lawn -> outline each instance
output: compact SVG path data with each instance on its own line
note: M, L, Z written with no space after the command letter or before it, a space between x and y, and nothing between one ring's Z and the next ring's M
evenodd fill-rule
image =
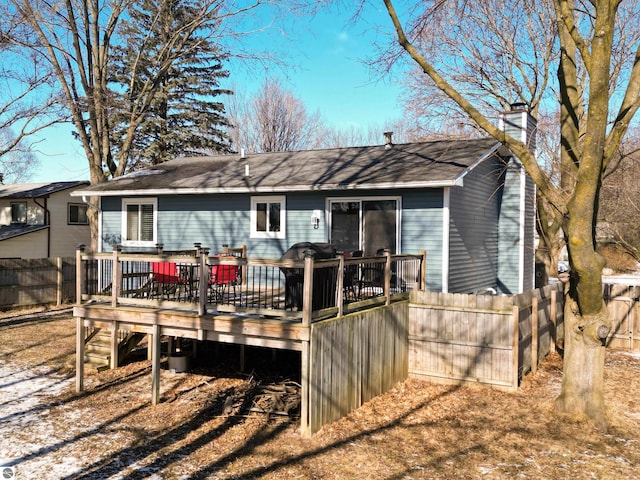
M213 362L190 373L161 372L161 404L152 407L150 365L144 356L116 370L88 375L85 394L74 394L74 360L75 322L66 310L0 316L0 461L15 468L15 478L79 479L118 478L186 479L190 478L345 479L506 478L601 479L638 478L640 470L640 355L609 350L606 362L606 394L610 424L608 432L598 431L586 422L564 417L554 410L553 400L560 390L561 357L550 354L536 374L526 376L519 391L513 394L479 386L442 386L410 378L308 439L300 437L296 415L263 414L250 410L262 385L278 377L268 378L250 365L245 374L236 370L232 361Z

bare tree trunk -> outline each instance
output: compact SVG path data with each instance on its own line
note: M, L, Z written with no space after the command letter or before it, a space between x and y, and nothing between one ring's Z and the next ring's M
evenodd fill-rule
M559 409L571 415L588 417L596 426L602 429L606 429L607 424L604 400L604 364L605 348L603 340L598 338L597 332L600 327L608 321L606 308L598 315L592 315L584 316L579 313L575 302L569 295L565 304L564 321L564 349L562 389L560 395L556 400L556 404Z

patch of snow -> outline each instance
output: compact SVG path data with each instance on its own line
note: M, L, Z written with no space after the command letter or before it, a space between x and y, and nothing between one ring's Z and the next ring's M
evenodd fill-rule
M65 441L64 435L69 435L69 431L59 432L49 415L52 405L50 400L72 387L73 380L62 377L45 368L25 369L7 362L0 362L0 437L2 441L0 448L0 465L12 468L16 478L62 478L77 472L83 462L78 458L71 456L60 456L54 462L48 454L52 444Z

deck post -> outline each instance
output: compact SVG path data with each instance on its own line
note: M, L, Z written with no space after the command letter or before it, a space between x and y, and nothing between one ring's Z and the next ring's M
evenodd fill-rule
M199 255L199 259L200 279L198 287L199 302L198 305L198 315L203 317L206 313L207 291L208 290L210 269L207 264L207 259L209 251L208 249L202 249L198 251Z
M426 250L421 250L420 252L421 258L422 256L420 267L420 283L419 290L421 291L425 291L426 289L426 266L427 254Z
M339 260L339 265L337 275L336 300L337 305L338 309L338 315L339 317L343 316L343 312L344 306L343 307L344 295L344 273L345 269L344 258L344 253L340 253L337 255Z
M160 367L161 327L157 323L153 325L152 332L152 405L156 405L159 404L160 398Z
M120 288L122 276L122 269L118 257L122 247L119 245L115 245L113 248L112 283L112 305L114 308L117 307L118 300L117 300L120 292Z
M315 253L311 250L305 250L303 285L303 311L302 324L306 326L310 326L313 310L313 291L314 257Z
M76 393L81 393L84 389L84 358L85 354L84 331L84 319L81 317L76 317Z
M384 255L386 258L384 270L384 285L385 305L390 305L391 285L391 250L385 247L384 251Z
M77 305L82 305L82 294L84 290L85 279L83 275L82 260L82 255L85 249L85 244L78 244L76 251L76 298L75 300Z
M119 323L118 321L114 321L112 326L110 338L110 369L116 369L119 364L119 346L118 337Z

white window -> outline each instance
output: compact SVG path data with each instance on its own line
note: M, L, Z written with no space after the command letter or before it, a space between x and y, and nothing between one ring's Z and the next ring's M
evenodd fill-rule
M285 196L257 196L251 198L251 238L272 238L285 239L286 216L285 201Z
M68 203L68 225L88 225L87 208L87 204L80 204Z
M122 246L128 246L151 247L156 245L157 241L157 199L153 198L138 198L134 199L122 199Z

